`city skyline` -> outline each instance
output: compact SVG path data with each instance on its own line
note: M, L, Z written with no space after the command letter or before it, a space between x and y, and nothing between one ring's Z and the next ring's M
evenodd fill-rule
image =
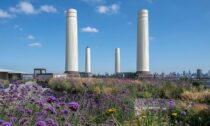
M138 12L142 9L149 9L150 51L150 64L151 72L179 72L186 70L196 71L197 68L201 68L206 73L210 68L210 60L208 56L210 53L210 39L208 35L210 32L210 26L208 22L210 21L210 10L207 5L210 5L210 1L204 0L200 1L196 0L190 3L187 8L180 3L188 3L179 1L171 2L154 0L146 1L148 0L120 1L90 0L79 0L73 2L69 0L59 2L55 0L51 1L47 0L43 2L42 0L32 1L15 1L10 2L6 1L1 1L0 8L0 37L1 39L0 44L1 56L0 65L0 69L9 69L27 72L32 72L33 68L38 67L46 68L50 71L56 73L63 73L65 64L65 28L66 24L64 11L70 8L75 8L78 12L78 30L79 38L78 42L79 56L79 71L85 71L85 49L88 45L91 49L92 69L93 73L114 73L115 61L115 48L119 47L121 50L121 72L136 72L136 68L137 18ZM170 10L166 8L170 6Z

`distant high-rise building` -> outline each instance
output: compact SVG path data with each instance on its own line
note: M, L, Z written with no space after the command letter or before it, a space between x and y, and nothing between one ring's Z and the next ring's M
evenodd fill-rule
M165 77L165 73L162 72L161 75L162 79L166 78Z
M197 79L201 79L202 77L202 70L201 69L197 69Z
M192 74L191 71L188 72L189 76L193 75Z
M209 69L208 75L210 78L210 71Z
M186 77L186 71L183 71L183 76Z

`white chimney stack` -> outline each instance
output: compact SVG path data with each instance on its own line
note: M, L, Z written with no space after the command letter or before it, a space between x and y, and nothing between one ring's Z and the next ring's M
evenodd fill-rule
M68 9L66 13L66 31L66 58L65 73L69 74L73 74L74 75L79 73L78 70L78 34L77 17L77 11L74 9Z
M137 73L142 74L149 74L150 69L149 66L149 33L148 14L148 10L144 10L146 9L142 10L138 13L138 23L137 40Z
M115 51L115 73L117 74L121 72L120 69L120 48L116 48Z
M85 67L85 72L90 74L91 72L91 53L90 55L91 51L89 47L87 47L86 50L86 54Z

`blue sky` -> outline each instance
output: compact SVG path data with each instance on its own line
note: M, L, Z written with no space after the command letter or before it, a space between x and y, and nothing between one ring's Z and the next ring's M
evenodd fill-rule
M47 68L49 72L60 73L64 73L65 63L65 10L69 8L74 8L78 10L79 52L79 70L84 72L85 56L85 46L91 47L92 67L93 73L103 73L107 72L114 73L114 51L116 47L121 48L121 71L126 72L136 72L136 50L137 12L142 9L149 9L150 50L150 66L151 72L181 72L184 70L190 70L193 72L199 67L206 73L210 68L210 0L120 0L33 0L0 0L0 69L9 69L27 72L32 72L34 67L42 67Z

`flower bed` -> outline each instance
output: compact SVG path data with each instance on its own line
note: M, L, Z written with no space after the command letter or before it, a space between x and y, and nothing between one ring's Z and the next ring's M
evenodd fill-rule
M51 79L48 88L44 88L33 82L19 85L15 84L10 85L8 89L0 89L0 125L7 126L67 126L72 125L74 126L79 125L83 126L100 125L129 125L145 126L158 125L187 125L198 126L196 125L208 126L210 118L210 109L209 105L202 101L202 102L194 100L186 96L186 91L191 92L196 91L195 87L191 87L190 83L178 82L169 82L161 81L157 82L151 81L124 80L114 79L87 79L73 78L69 79L60 78L58 79ZM196 88L199 88L199 93L207 91L196 86ZM139 108L140 112L135 115ZM147 94L140 94L145 92Z

